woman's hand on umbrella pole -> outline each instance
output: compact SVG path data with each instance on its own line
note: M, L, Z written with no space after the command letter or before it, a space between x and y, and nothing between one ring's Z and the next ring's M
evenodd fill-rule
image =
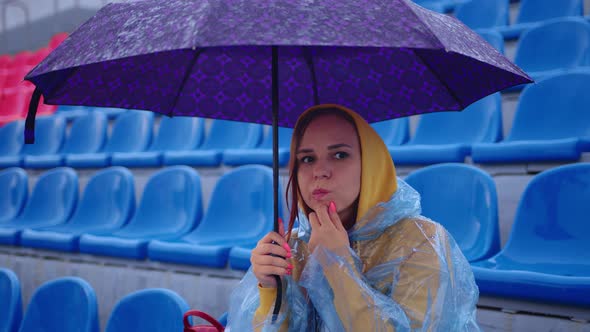
M337 212L334 202L330 202L329 206L319 208L318 210L310 213L308 218L312 229L309 244L310 252L313 252L317 246L322 246L332 251L337 253L344 249L348 250L350 243L347 232L342 223Z
M282 276L291 274L293 267L289 260L291 257L291 249L285 239L284 225L279 217L279 233L275 232L270 232L258 242L256 247L252 250L251 257L252 270L261 286L267 288L276 288L276 283L274 275Z

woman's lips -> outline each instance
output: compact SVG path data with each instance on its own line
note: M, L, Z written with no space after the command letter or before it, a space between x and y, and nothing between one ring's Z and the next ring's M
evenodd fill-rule
M330 193L330 191L323 189L315 189L312 193L312 198L316 200L320 200Z

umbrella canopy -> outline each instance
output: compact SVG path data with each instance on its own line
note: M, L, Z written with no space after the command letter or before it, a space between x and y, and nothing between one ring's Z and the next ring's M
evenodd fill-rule
M370 122L430 112L458 110L487 95L514 85L531 82L527 75L476 34L454 18L429 11L407 0L344 1L340 0L277 1L257 0L147 0L107 5L74 32L53 52L26 76L43 93L45 104L86 105L150 110L167 115L195 116L272 124L272 84L276 84L278 91L279 126L292 127L302 110L319 103L338 103L355 110ZM272 46L278 48L277 81L272 80Z

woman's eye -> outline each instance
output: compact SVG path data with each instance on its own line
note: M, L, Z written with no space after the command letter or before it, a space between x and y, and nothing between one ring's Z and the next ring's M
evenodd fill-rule
M349 155L348 153L344 152L338 152L334 154L334 157L337 159L343 159L348 157Z
M300 159L301 164L302 163L311 163L313 161L313 157L309 156L305 156Z

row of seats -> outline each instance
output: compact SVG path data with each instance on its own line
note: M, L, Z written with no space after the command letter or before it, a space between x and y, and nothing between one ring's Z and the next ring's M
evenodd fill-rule
M547 78L527 87L520 97L509 134L503 140L501 101L500 94L494 94L474 103L461 112L444 112L422 115L412 138L409 134L409 119L403 118L372 124L388 146L393 159L397 165L424 165L448 162L464 162L469 155L474 163L487 164L559 161L579 161L582 154L590 151L590 95L585 92L590 84L590 71L577 71ZM0 167L50 168L60 166L68 166L77 168L117 166L138 167L154 167L165 165L218 166L222 163L231 166L250 164L272 165L272 135L264 135L262 125L219 120L214 120L206 137L203 119L187 117L161 118L156 135L152 140L154 114L146 111L125 111L115 118L111 136L107 137L108 117L99 110L92 110L74 118L69 135L65 137L66 119L60 116L42 117L37 120L35 145L23 145L23 122L12 122L0 128ZM289 159L289 145L293 129L279 128L279 164L284 167Z
M27 187L27 173L17 167L0 172L1 207L0 212L0 245L20 245L38 248L140 259L148 257L153 260L217 267L226 267L230 249L235 246L251 246L273 228L272 170L267 166L251 165L237 168L219 178L212 193L207 213L203 214L201 180L196 170L186 166L174 166L165 168L153 174L147 181L137 209L135 202L134 177L128 169L121 167L106 168L93 175L88 182L79 200L77 172L70 168L56 168L43 173L38 179L29 198Z
M48 281L38 287L34 292L23 316L21 285L17 275L13 271L0 267L0 332L58 331L63 332L101 332L98 315L98 306L96 294L92 286L86 281L78 277L63 277ZM156 332L183 331L183 316L189 309L187 302L178 294L172 290L161 288L147 288L126 295L117 302L110 314L104 332L127 332L131 331ZM224 325L226 321L225 315L218 320Z
M504 39L517 39L522 36L524 32L541 24L549 20L566 17L582 17L584 14L584 0L524 0L520 1L518 12L514 22L511 25L509 21L510 9L510 0L415 0L413 1L428 9L439 12L448 12L452 11L454 16L472 29L493 29L501 34Z
M200 222L199 185L196 172L185 167L172 167L154 174L147 184L139 207L127 223L133 212L131 175L125 169L117 167L100 171L89 181L82 199L71 218L67 218L73 208L73 190L57 183L57 177L75 177L73 170L59 169L49 171L39 178L31 197L19 217L17 209L24 204L24 170L15 169L1 173L2 211L9 211L8 221L0 222L0 242L6 244L20 244L24 246L139 259L148 258L152 260L222 268L229 263L230 269L248 270L250 253L257 240L272 228L272 203L270 170L262 166L244 166L228 173L220 178L212 195L209 209ZM429 166L411 173L405 180L421 194L422 214L440 223L449 231L472 266L481 294L589 307L590 301L585 295L590 288L590 242L588 238L590 224L584 221L590 212L590 163L578 163L555 168L534 176L521 197L508 242L500 248L496 186L490 175L473 166L462 164L446 164Z

